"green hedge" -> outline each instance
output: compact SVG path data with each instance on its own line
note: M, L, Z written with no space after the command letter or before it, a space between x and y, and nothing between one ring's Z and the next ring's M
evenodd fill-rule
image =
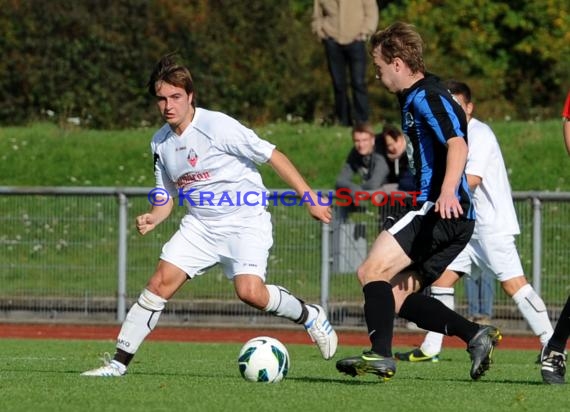
M0 0L0 84L0 124L9 125L49 118L64 123L69 118L78 118L83 125L96 128L120 128L154 124L158 121L151 99L144 94L147 77L155 61L164 53L177 50L188 63L195 78L199 105L220 109L253 124L292 118L321 122L331 114L332 94L323 49L309 29L313 1L307 0L30 0ZM570 62L569 16L565 0L520 1L514 2L485 0L421 1L382 1L379 26L383 27L397 19L415 23L426 40L428 68L443 76L468 80L476 91L480 111L487 116L520 118L557 116L570 81L566 73ZM397 120L396 100L374 81L372 67L369 72L374 121Z

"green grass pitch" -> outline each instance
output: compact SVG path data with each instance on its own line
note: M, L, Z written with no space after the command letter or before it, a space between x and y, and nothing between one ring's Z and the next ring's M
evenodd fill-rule
M141 347L126 376L121 378L100 378L80 377L81 372L99 365L98 356L113 349L113 341L103 341L2 339L0 343L0 409L4 411L229 411L369 411L514 411L563 410L568 404L568 389L567 385L549 386L542 383L535 352L497 348L492 369L480 381L474 382L469 378L470 362L466 351L458 349L445 349L439 363L412 364L399 362L397 373L391 381L382 384L373 376L353 378L337 373L334 360L357 353L364 348L346 346L340 347L333 361L323 361L316 348L310 345L287 345L291 359L291 367L286 380L276 384L247 383L238 375L237 356L241 345L233 343L173 343L149 341Z

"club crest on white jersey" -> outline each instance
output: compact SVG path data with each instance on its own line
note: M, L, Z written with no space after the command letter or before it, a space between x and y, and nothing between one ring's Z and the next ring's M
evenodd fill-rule
M197 163L198 159L198 156L194 150L194 149L191 148L188 155L187 159L189 164L193 167L195 167Z

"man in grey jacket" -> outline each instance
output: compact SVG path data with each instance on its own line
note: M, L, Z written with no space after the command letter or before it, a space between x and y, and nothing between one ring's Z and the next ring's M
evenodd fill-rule
M390 169L384 156L375 149L375 133L371 126L367 123L355 125L352 130L352 138L354 146L348 155L345 163L336 180L336 189L349 189L352 195L359 191L374 191L380 189L387 179ZM348 207L341 207L341 220L345 220L349 211L354 211L354 208Z

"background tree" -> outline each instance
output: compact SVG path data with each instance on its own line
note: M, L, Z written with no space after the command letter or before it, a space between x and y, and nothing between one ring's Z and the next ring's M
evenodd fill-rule
M77 117L87 127L104 128L136 127L158 121L152 101L145 89L148 74L156 60L164 53L178 50L195 76L198 102L206 107L223 110L252 124L290 119L321 122L332 110L332 93L322 46L310 31L312 0L87 0L0 0L0 113L0 124L19 124L49 117L61 122ZM568 70L570 63L570 16L566 0L520 0L516 2L489 0L393 0L380 2L380 28L396 20L414 23L427 41L427 68L443 77L457 77L470 83L475 88L479 112L486 117L539 118L557 116L562 99L570 85ZM376 83L371 66L368 78L372 100L372 120L398 121L396 101Z

